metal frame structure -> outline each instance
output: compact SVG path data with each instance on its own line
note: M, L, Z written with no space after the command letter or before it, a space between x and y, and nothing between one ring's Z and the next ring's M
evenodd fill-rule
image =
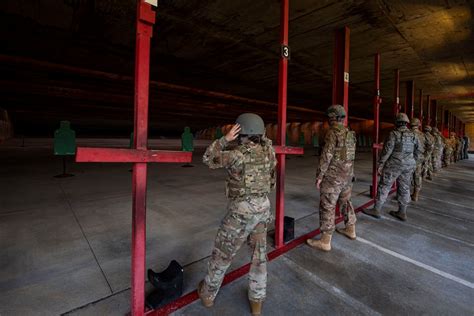
M148 109L150 54L150 41L155 21L155 14L149 0L137 0L137 31L136 40L134 118L134 149L98 148L77 148L76 162L124 162L133 163L132 186L133 201L132 218L131 315L166 315L198 299L197 291L194 291L159 309L145 311L145 280L146 208L147 164L159 162L190 162L192 157L190 152L161 151L147 150L148 128ZM304 149L285 146L286 134L287 88L288 64L290 53L288 44L289 0L282 0L281 11L281 54L279 65L278 139L275 148L278 160L277 175L278 173L275 230L275 250L268 254L269 260L274 259L320 233L318 228L284 245L283 240L285 159L286 154L302 154ZM349 49L350 31L347 26L336 32L333 86L333 103L342 104L348 113L349 63ZM374 164L379 146L378 142L380 94L380 54L376 53L375 58L374 133ZM224 280L223 286L249 272L250 263L227 274ZM374 198L360 207L354 211L358 212L374 203ZM396 74L397 80L395 94L399 94L399 70ZM399 110L399 97L393 105ZM342 222L343 218L338 217L336 223ZM373 177L376 177L376 170L373 170ZM347 126L348 114L344 124Z
M348 105L349 83L350 78L349 71L350 38L350 29L346 26L343 28L335 31L335 40L333 60L333 81L332 100L332 104L339 104L343 106L346 112L346 117L344 121L344 126L347 126L348 122Z
M370 194L371 198L375 198L377 194L377 184L378 180L377 167L378 155L379 151L382 147L379 141L380 117L380 105L382 101L381 97L380 88L380 53L376 53L374 57L374 87L373 110L374 114L373 137L373 146L372 150L373 154L372 182Z
M281 53L279 63L278 107L278 120L277 143L275 150L277 158L276 208L275 215L275 248L281 248L284 244L283 240L284 228L284 204L285 172L286 154L294 154L303 155L303 148L290 147L286 147L287 109L287 89L288 67L288 63L290 56L290 49L288 45L289 21L289 0L282 0L281 3L280 41L281 47Z
M150 42L155 21L155 14L151 5L143 0L137 0L137 9L135 75L134 122L134 149L93 148L77 148L76 162L124 162L133 163L132 184L132 194L133 198L132 210L131 289L131 315L136 316L145 314L145 293L146 237L146 198L147 176L147 164L154 162L172 162L189 163L192 159L192 152L157 151L147 150L148 132L148 102L149 92Z
M415 84L413 80L410 80L406 82L406 86L405 107L405 112L412 120L414 117L414 112L415 92ZM410 113L407 112L410 111Z
M423 101L423 89L419 89L419 115L420 125L422 128L424 120Z
M394 119L397 116L400 111L400 71L399 69L395 69L394 71L395 77L394 86L393 115Z

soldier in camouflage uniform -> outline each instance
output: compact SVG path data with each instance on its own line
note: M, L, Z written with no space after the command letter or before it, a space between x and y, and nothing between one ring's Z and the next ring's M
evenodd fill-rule
M256 114L246 113L237 118L236 123L228 134L213 142L207 149L202 161L212 169L221 168L227 168L226 194L229 200L227 208L228 213L223 220L216 236L215 243L208 266L208 271L204 280L199 283L198 292L202 302L207 307L211 307L222 283L225 273L236 253L247 239L253 251L252 260L249 275L249 285L248 296L250 303L252 315L260 315L262 303L266 296L266 287L267 275L266 264L267 260L266 249L267 224L271 221L270 202L267 196L275 185L275 171L276 161L275 154L271 141L264 136L265 128L263 120ZM238 144L230 144L238 138Z
M351 200L352 182L353 174L353 165L355 157L356 140L355 133L343 125L344 119L346 115L344 108L340 105L334 105L328 108L327 114L329 118L330 128L326 135L324 145L317 170L316 183L317 188L320 189L320 229L322 233L321 239L318 240L308 239L307 242L313 248L325 251L331 251L331 241L332 235L335 229L335 215L336 203L339 203L341 211L344 216L345 228L336 230L351 239L356 239L355 226L356 218Z
M442 160L444 145L443 138L439 131L437 127L433 127L432 131L432 135L434 138L434 144L432 157L433 163L433 172L436 174L441 168L442 164Z
M451 138L445 138L443 135L444 145L444 150L443 163L443 167L448 167L451 163L452 151L452 143Z
M470 140L468 136L464 135L464 140L463 155L464 159L469 159L468 151L469 151L470 144Z
M433 158L432 160L435 143L435 137L431 134L432 130L432 129L429 125L424 126L425 144L424 149L425 151L424 156L424 160L422 173L423 179L430 181L432 180L433 164Z
M405 113L399 113L396 119L396 128L391 131L384 143L383 149L378 162L378 172L381 176L378 186L375 206L371 209L362 210L366 214L377 218L381 218L381 210L387 198L389 192L394 182L397 181L397 198L399 206L398 211L390 211L389 214L403 221L407 220L406 209L410 201L410 185L413 173L416 167L416 162L421 154L419 141L414 132L407 128L409 120Z
M462 142L461 137L456 136L456 151L455 160L456 162L462 159L461 156L462 146Z
M418 201L419 193L422 187L422 173L424 161L424 157L425 137L424 133L420 131L420 120L417 118L413 118L410 125L412 130L417 138L419 143L421 153L418 157L416 163L416 167L413 176L413 193L410 198L414 201Z

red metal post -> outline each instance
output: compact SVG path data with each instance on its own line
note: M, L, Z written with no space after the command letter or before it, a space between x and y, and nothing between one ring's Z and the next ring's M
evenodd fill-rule
M400 73L399 69L395 69L395 74L394 91L393 110L393 114L394 118L397 116L400 110Z
M405 112L408 116L409 114L410 119L414 118L414 107L415 91L414 92L415 87L414 82L415 81L411 80L406 82L406 93Z
M288 65L289 51L288 42L289 20L289 0L282 0L281 3L280 40L281 46L281 52L279 64L279 80L278 103L278 123L277 144L280 146L286 146L286 125L287 103L287 87ZM285 154L277 154L277 173L276 196L276 208L275 231L275 248L281 248L284 244L283 239L284 217L284 200L285 166ZM285 56L285 49L287 53Z
M380 53L376 53L374 61L374 87L373 110L374 117L373 136L373 149L372 147L373 155L373 165L372 176L371 197L375 199L377 192L377 182L378 178L377 171L377 165L379 145L379 123L381 98L380 93Z
M135 76L134 121L134 149L92 148L77 148L76 162L133 162L132 189L133 194L132 201L132 242L131 283L131 316L145 315L145 273L146 255L145 251L146 237L146 199L147 177L147 162L191 162L192 157L190 152L149 151L147 147L148 131L148 109L150 50L150 41L152 34L152 28L155 21L155 13L150 5L143 0L137 0L137 20Z
M419 89L419 113L420 127L424 126L423 125L423 107L423 89Z
M430 95L428 95L426 96L427 110L427 114L426 125L431 126L431 117L432 107Z
M344 28L340 29L335 32L335 42L333 60L333 80L332 103L342 105L346 111L346 117L344 123L346 127L348 123L348 103L349 81L349 64L350 42L350 30L346 25Z

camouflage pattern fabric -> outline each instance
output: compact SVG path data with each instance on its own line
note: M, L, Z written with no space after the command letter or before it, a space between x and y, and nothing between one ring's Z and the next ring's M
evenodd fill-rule
M227 213L218 230L211 256L208 265L208 270L201 290L204 295L211 299L215 298L219 290L226 272L237 252L245 241L248 241L252 251L252 259L249 277L249 287L248 296L251 301L262 301L266 295L267 272L266 267L267 258L266 253L266 245L267 225L272 219L270 208L270 201L265 193L268 188L273 188L275 181L275 172L276 160L274 151L270 140L263 138L262 145L252 143L248 145L233 146L222 137L211 144L207 149L203 157L203 162L212 169L221 168L227 168L227 182L232 181L245 184L245 171L251 170L252 175L259 174L260 170L255 171L254 167L258 165L257 169L261 168L266 170L260 158L255 160L247 159L243 151L247 150L252 153L266 153L269 167L268 174L265 178L268 183L261 183L259 178L254 180L265 188L257 194L229 196L229 203L227 207ZM257 188L253 183L253 188Z
M443 138L439 132L432 132L432 134L434 138L434 142L432 158L433 164L432 162L434 172L438 172L441 168L442 164L442 158L443 154L444 146Z
M470 141L469 137L465 136L464 137L465 142L464 149L464 159L469 159L469 157L468 153L470 145Z
M432 176L433 168L433 158L432 160L435 144L435 137L430 134L432 133L426 132L425 133L425 144L424 148L425 150L424 154L424 158L422 174L423 177L430 177Z
M461 157L462 147L462 141L460 137L456 137L456 153L455 160L458 161L462 159Z
M416 161L416 165L413 176L413 182L414 190L416 191L420 191L422 187L422 174L424 161L425 141L425 137L424 133L419 130L417 126L416 128L412 128L412 130L417 138L419 143L421 153Z
M449 166L453 161L453 146L454 144L452 139L450 138L446 138L445 139L444 158L443 157L444 166Z
M353 170L353 163L355 158L356 140L355 133L349 130L340 123L332 125L326 135L324 147L322 151L317 172L316 180L322 180L320 192L320 228L322 232L333 233L335 229L335 214L336 204L339 202L341 212L344 216L345 225L353 225L357 221L351 201Z
M416 162L422 153L420 147L419 140L414 133L405 126L401 126L391 131L384 143L383 149L378 162L378 169L382 169L382 174L378 186L375 208L380 211L386 200L389 192L394 182L397 181L397 198L399 206L399 210L405 210L410 200L410 186L413 173L416 167Z

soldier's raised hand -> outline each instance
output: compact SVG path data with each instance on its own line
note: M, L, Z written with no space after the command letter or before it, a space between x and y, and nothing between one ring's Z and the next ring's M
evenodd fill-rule
M226 141L230 142L236 139L238 136L241 130L241 128L239 124L235 124L231 129L225 136Z
M320 179L318 179L316 183L316 187L319 191L320 187L322 180Z

